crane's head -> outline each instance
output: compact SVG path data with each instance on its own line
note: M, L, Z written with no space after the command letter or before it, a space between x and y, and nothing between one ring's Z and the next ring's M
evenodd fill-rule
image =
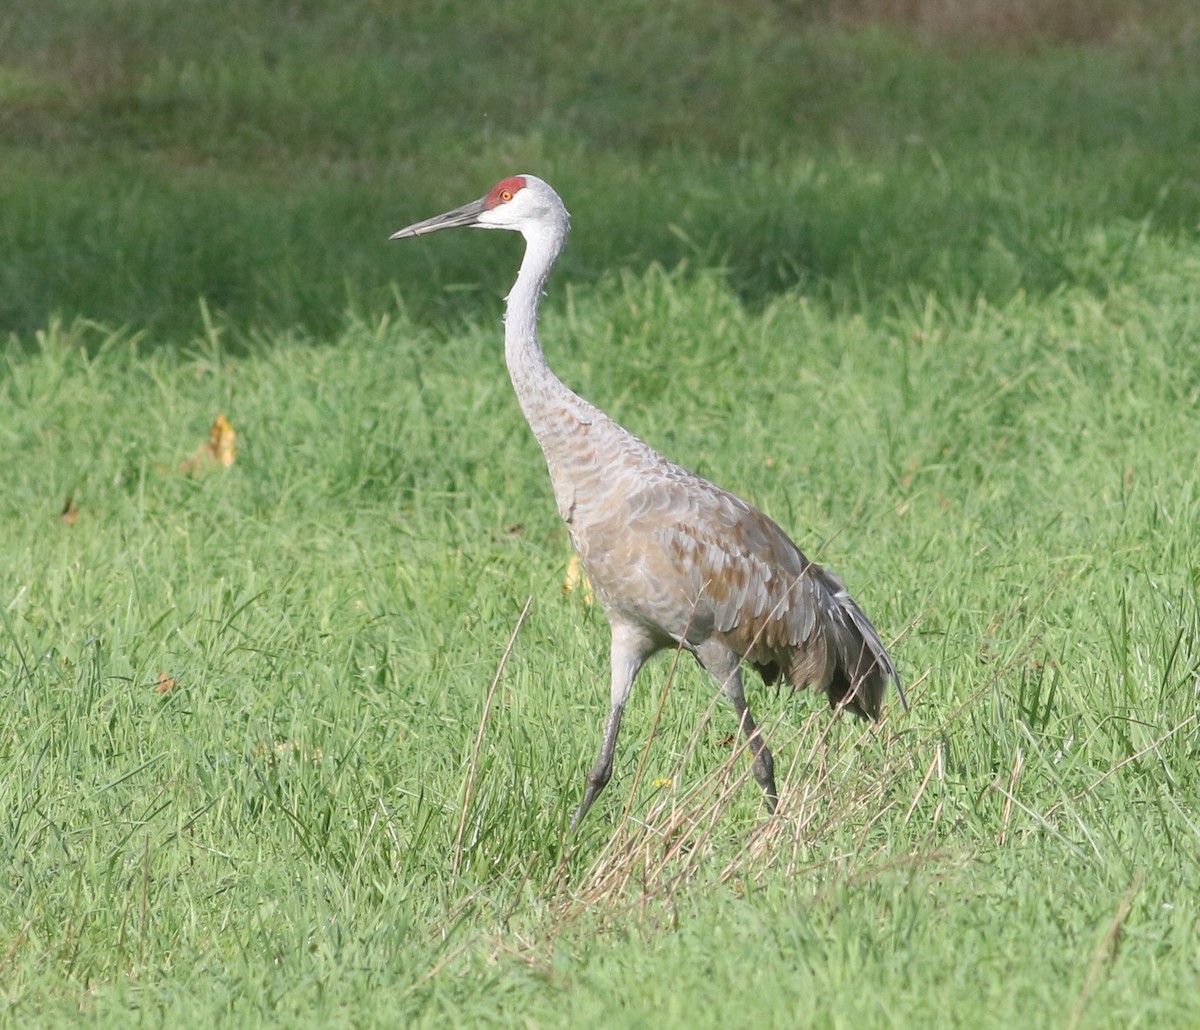
M556 192L544 181L532 175L518 175L501 180L482 198L445 213L408 226L388 237L393 240L419 236L454 227L470 227L490 229L505 229L520 232L528 238L545 233L565 234L569 219L566 209Z

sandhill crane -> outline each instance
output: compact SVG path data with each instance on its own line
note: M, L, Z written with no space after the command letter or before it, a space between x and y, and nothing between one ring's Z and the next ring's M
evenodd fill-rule
M754 666L768 684L784 680L795 690L806 686L826 692L831 705L876 720L889 679L907 708L899 677L876 630L837 578L807 559L778 525L741 499L666 459L561 382L546 363L537 333L539 303L544 285L568 235L569 215L556 191L532 174L502 179L481 199L399 230L390 239L414 237L454 227L513 230L525 236L526 248L517 279L507 298L504 327L506 361L517 399L546 460L558 508L611 628L611 705L598 758L588 774L584 794L571 824L574 830L609 781L623 712L635 678L649 656L665 648L684 647L717 680L736 710L740 730L753 757L752 770L772 813L778 801L772 758L746 703L740 669L743 660Z

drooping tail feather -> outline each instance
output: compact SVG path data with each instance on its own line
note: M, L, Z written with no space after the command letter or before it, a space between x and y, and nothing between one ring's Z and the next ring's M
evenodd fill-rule
M806 687L825 692L833 708L846 708L863 719L878 720L889 682L895 683L904 709L909 709L898 674L877 631L834 574L812 564L807 571L817 581L815 621L802 646L795 648L784 674L794 690Z
M834 648L839 660L827 690L831 706L844 706L861 717L877 721L889 681L895 683L904 711L908 711L908 703L897 671L875 627L839 583L829 624L834 640Z

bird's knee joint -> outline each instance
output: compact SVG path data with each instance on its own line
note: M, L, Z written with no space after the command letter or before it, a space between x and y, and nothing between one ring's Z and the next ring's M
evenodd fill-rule
M611 766L597 766L590 770L587 776L587 783L589 787L597 791L603 789L607 784L611 778Z

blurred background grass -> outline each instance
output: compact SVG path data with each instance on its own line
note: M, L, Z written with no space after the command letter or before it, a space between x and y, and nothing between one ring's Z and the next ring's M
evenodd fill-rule
M758 0L733 7L707 0L653 4L563 5L527 0L478 5L430 0L268 3L51 0L17 7L0 17L0 329L27 339L52 313L153 330L155 342L185 340L202 330L198 297L234 327L333 333L351 308L364 316L393 309L397 294L427 315L456 318L489 310L515 259L517 243L484 251L458 238L435 249L385 247L391 229L477 196L502 174L531 170L556 184L579 229L565 259L570 279L587 281L611 268L683 261L724 269L742 298L755 303L784 288L874 317L916 290L1002 301L1019 289L1043 293L1068 284L1106 287L1073 256L1087 227L1132 221L1151 233L1192 233L1200 210L1200 58L1196 11L1184 0L1134 4L1105 0L905 0Z

